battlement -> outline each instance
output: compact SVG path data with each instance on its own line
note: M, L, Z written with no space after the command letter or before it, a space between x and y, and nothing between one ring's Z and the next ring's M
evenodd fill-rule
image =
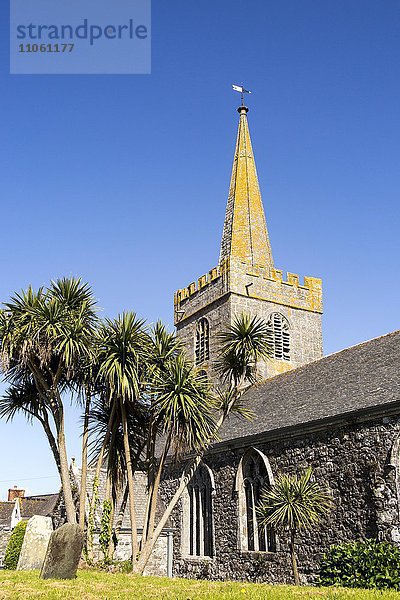
M241 263L240 267L244 267L245 274L253 278L260 278L294 288L298 288L315 292L321 292L322 288L322 280L314 277L304 276L302 284L298 275L287 271L286 278L283 277L283 271L275 268L257 268L253 267L249 270L248 265ZM228 257L220 266L216 266L207 273L198 278L198 280L191 283L185 288L177 290L174 297L175 306L177 306L222 277L228 275L233 271L237 271L237 269L233 269ZM244 273L240 268L241 276Z
M212 269L207 273L198 278L197 282L192 282L186 287L182 289L177 290L175 294L174 299L175 306L179 304L195 294L220 278L226 271L225 266L217 266Z

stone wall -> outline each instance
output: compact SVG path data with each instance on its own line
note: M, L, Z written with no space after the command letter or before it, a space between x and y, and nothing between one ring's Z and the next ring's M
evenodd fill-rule
M0 567L4 566L3 565L5 553L8 542L11 535L11 531L10 528L6 527L0 527Z
M171 576L168 566L168 533L163 532L157 541L151 556L143 574L150 576ZM131 534L130 529L123 529L120 533L117 546L114 555L114 559L118 561L125 561L130 560L132 555ZM101 561L104 559L99 542L99 530L94 534L94 559ZM141 536L141 532L139 532L139 541ZM171 547L172 545L172 537L171 539ZM172 554L172 546L171 551Z
M391 450L400 430L400 419L386 417L365 423L350 423L311 433L305 433L283 439L260 439L253 446L264 453L268 459L275 477L279 472L293 473L312 465L316 480L328 486L334 498L334 509L321 527L309 533L301 534L298 547L299 568L302 580L312 583L315 579L321 555L331 544L368 537L373 537L400 542L398 502L396 482L399 478L398 457L391 457ZM242 552L238 550L238 498L235 489L235 478L240 459L248 448L244 446L235 448L232 442L230 448L207 454L205 461L212 470L215 478L215 495L213 499L213 507L215 538L215 555L212 559L183 558L181 554L182 508L179 504L172 517L175 530L174 549L174 575L179 576L215 579L229 579L291 583L292 579L288 551L288 540L284 534L278 535L277 553ZM176 487L176 474L171 471L169 478L164 481L162 493L166 502Z
M210 327L210 359L201 365L212 381L219 381L214 362L218 359L218 335L230 325L235 315L239 315L244 312L267 320L273 311L281 313L289 322L290 332L291 361L270 360L260 366L260 377L267 378L319 359L323 356L322 337L322 289L320 279L305 278L304 285L299 285L298 275L288 274L289 281L282 281L281 271L274 270L274 279L260 272L255 272L248 265L231 260L221 271L222 275L205 286L191 290L185 298L176 302L176 307L180 312L176 314L177 335L182 342L190 360L195 361L195 342L197 322L204 317L208 319Z
M207 305L201 309L194 315L186 319L183 327L177 327L177 336L181 341L188 357L194 364L195 360L195 349L196 329L198 320L204 317L209 321L210 341L209 347L210 355L209 360L201 364L200 368L205 370L208 376L211 381L216 381L220 378L215 368L215 364L218 358L218 347L219 349L218 335L228 327L231 321L231 303L226 296L217 300L212 305Z
M319 313L304 310L282 305L278 305L272 302L233 294L231 300L231 314L240 314L244 312L251 315L256 315L267 321L270 315L276 312L281 314L288 320L290 331L290 361L277 360L271 359L260 365L260 373L263 378L267 378L308 363L321 358L323 354L322 341L322 319Z

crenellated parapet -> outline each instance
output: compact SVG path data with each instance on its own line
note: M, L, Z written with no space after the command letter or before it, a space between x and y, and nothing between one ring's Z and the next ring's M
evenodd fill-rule
M175 306L181 303L189 298L198 292L202 290L211 284L215 282L225 275L229 269L229 259L220 266L215 267L211 269L208 273L203 275L198 278L198 280L191 283L186 287L182 289L177 290L174 297L174 302Z
M301 281L298 274L287 272L285 278L282 270L269 267L256 267L227 257L219 266L215 267L184 288L177 291L174 298L176 323L197 311L197 307L202 307L213 302L227 293L232 293L248 297L320 313L322 313L322 279L307 276Z

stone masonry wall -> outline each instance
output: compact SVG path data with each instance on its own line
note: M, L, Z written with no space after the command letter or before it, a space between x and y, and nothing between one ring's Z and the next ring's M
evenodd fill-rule
M396 486L399 470L390 464L390 453L400 431L400 418L385 417L362 424L351 423L316 432L278 440L260 441L252 446L264 453L270 463L274 477L280 472L293 473L312 465L316 480L328 486L334 499L334 509L319 529L300 535L298 547L299 567L302 581L312 583L315 579L321 555L331 544L368 537L375 537L400 543L398 498ZM182 507L178 504L172 518L175 531L174 548L174 576L220 579L267 581L275 583L292 583L292 578L288 552L288 540L284 534L279 535L277 553L242 552L238 550L238 498L235 489L235 478L240 459L249 446L234 449L231 444L231 449L221 449L207 455L204 461L212 469L215 479L215 495L213 499L213 518L215 533L215 555L212 559L183 558L180 551L182 542ZM164 481L162 493L166 502L176 487L176 473L171 472L169 478Z
M168 576L168 535L163 532L157 541L151 556L144 572L145 576ZM131 530L125 529L120 532L117 547L114 554L114 559L118 561L125 561L130 560L132 555L131 534ZM101 562L104 558L100 548L99 539L99 531L94 534L94 559Z
M243 312L261 317L267 320L271 313L278 312L285 316L289 323L290 329L290 336L291 358L290 362L279 360L269 360L264 364L260 363L260 374L262 378L267 378L318 359L322 357L322 319L319 313L294 308L266 301L234 294L228 294L201 309L192 316L186 319L182 326L177 326L178 337L182 341L188 357L194 362L195 358L195 343L197 322L204 317L208 318L210 329L210 360L202 364L200 368L205 369L211 380L217 380L218 376L215 369L215 363L218 357L218 335L228 326L235 315L239 315Z
M6 527L0 527L0 567L4 566L3 565L4 558L6 549L9 539L11 535L11 531L10 528Z
M304 285L300 285L298 275L288 274L288 281L282 281L282 272L274 270L274 279L259 270L257 273L246 264L232 260L220 269L221 275L204 286L192 284L187 289L188 296L181 300L182 290L177 293L175 320L178 337L182 340L188 356L193 362L195 358L196 323L204 316L208 319L210 327L210 361L201 365L212 381L219 381L214 365L218 355L218 336L232 321L233 317L243 312L266 319L274 312L278 312L285 316L289 323L290 331L291 361L271 360L260 366L260 376L265 379L321 358L323 354L322 341L322 295L321 280L313 278L305 278Z
M200 310L194 315L185 321L184 327L176 329L178 337L182 342L186 353L189 359L194 363L195 361L195 348L196 330L197 322L204 317L208 319L210 330L210 359L201 364L199 368L204 369L211 380L218 380L218 375L215 368L215 364L218 357L218 334L225 329L230 324L231 318L231 304L226 296L220 299Z
M256 315L267 321L270 315L277 312L283 315L289 323L290 331L290 361L270 360L260 366L260 373L263 378L268 378L283 372L291 368L295 368L321 358L323 354L322 343L322 316L318 313L294 308L248 297L240 296L233 294L231 298L231 311L233 315L244 312L252 315Z

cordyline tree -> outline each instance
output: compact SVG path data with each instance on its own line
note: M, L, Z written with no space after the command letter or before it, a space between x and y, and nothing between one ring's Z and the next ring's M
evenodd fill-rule
M260 359L270 358L271 351L266 323L258 318L243 314L235 318L233 322L220 337L220 349L218 367L221 377L225 384L225 389L214 395L205 381L188 362L178 347L171 350L169 360L161 359L159 366L155 368L150 386L154 416L150 422L160 421L164 444L160 459L155 459L155 450L151 450L148 455L148 461L154 465L149 478L150 500L153 500L146 519L144 539L138 556L133 555L133 573L143 573L156 542L173 510L196 471L206 450L217 438L219 430L229 414L235 412L244 417L250 417L242 397L244 392L257 380L257 364ZM179 456L184 449L186 455L193 455L185 464L177 489L156 526L155 523L155 505L157 485L168 451L172 447ZM160 337L166 342L159 347L168 348L175 343L172 337L167 343L165 331Z
M76 523L76 512L73 500L66 447L64 405L63 396L75 388L79 372L83 364L91 360L91 351L94 332L97 322L95 303L90 287L79 279L65 278L51 283L49 287L34 290L30 287L19 294L15 294L0 313L0 363L5 380L11 385L8 392L1 402L0 411L3 417L12 418L16 412L22 412L29 418L36 418L42 425L50 445L60 474L68 523Z
M209 439L214 429L212 412L215 407L208 386L198 379L196 371L184 357L173 334L169 334L159 322L152 331L147 331L144 322L138 319L134 313L124 313L114 320L106 320L99 329L97 361L98 379L104 387L106 394L101 402L103 425L105 413L109 416L104 437L98 452L89 522L93 522L99 476L105 457L115 455L115 445L122 431L122 436L127 483L127 495L131 525L133 560L136 564L139 553L135 504L134 474L140 454L143 450L148 468L148 502L144 530L141 543L143 549L154 528L157 496L162 473L167 455L170 450L176 455L184 448L191 450L203 447L205 439ZM161 435L164 445L160 458L155 458L155 443ZM89 557L92 549L92 532L88 531L88 542ZM111 468L108 466L108 478L112 479Z
M132 530L133 572L142 573L162 530L210 444L217 439L218 430L230 413L234 412L249 417L241 396L256 379L258 359L269 357L270 351L265 322L245 315L237 317L220 339L221 347L218 368L225 385L224 392L214 393L207 382L187 360L175 335L168 332L160 322L149 332L133 313L125 313L113 321L106 321L99 330L98 343L97 383L106 391L93 406L91 417L96 423L94 427L97 460L90 511L88 537L88 553L90 558L93 544L93 532L90 526L94 521L97 498L97 489L101 467L107 463L107 481L117 476L111 470L110 456L116 456L118 444L128 481L123 494L122 504L115 528L117 537L125 507L129 501ZM158 523L155 522L158 492L167 457L182 459L185 454L193 456L185 465L177 490ZM135 508L134 472L140 459L140 469L146 468L148 479L148 496L142 538L138 544ZM127 424L123 424L123 409L125 409ZM114 498L112 509L117 505Z
M276 529L286 530L289 534L289 550L292 566L295 585L300 585L295 546L299 530L311 530L319 524L323 516L332 508L333 502L327 490L317 482L312 480L313 469L309 468L300 475L281 474L272 486L264 488L261 494L258 512L261 518L261 524L265 526L272 526Z
M133 572L142 573L160 534L207 449L217 438L220 427L232 411L249 418L242 395L256 380L258 360L270 357L270 349L267 326L260 318L239 315L221 336L218 369L224 384L223 391L211 390L207 382L186 358L174 334L168 333L160 322L151 330L132 312L99 323L91 289L79 279L70 278L52 282L49 288L31 289L15 295L0 313L0 357L3 374L11 387L0 402L0 416L10 419L19 411L29 419L37 419L44 429L60 474L68 522L76 522L76 510L73 501L65 441L63 397L68 393L77 395L84 407L82 446L82 471L79 522L83 529L85 522L87 462L89 431L90 426L97 457L87 530L87 550L90 558L93 547L94 514L97 506L99 477L102 466L107 465L107 513L111 524L119 495L123 497L115 527L115 535L121 526L125 506L128 502L131 523ZM157 496L167 457L182 458L189 455L175 493L160 520L156 523ZM141 543L138 543L136 522L134 473L139 463L146 469L148 478L148 499ZM111 558L113 549L111 544L109 552Z

